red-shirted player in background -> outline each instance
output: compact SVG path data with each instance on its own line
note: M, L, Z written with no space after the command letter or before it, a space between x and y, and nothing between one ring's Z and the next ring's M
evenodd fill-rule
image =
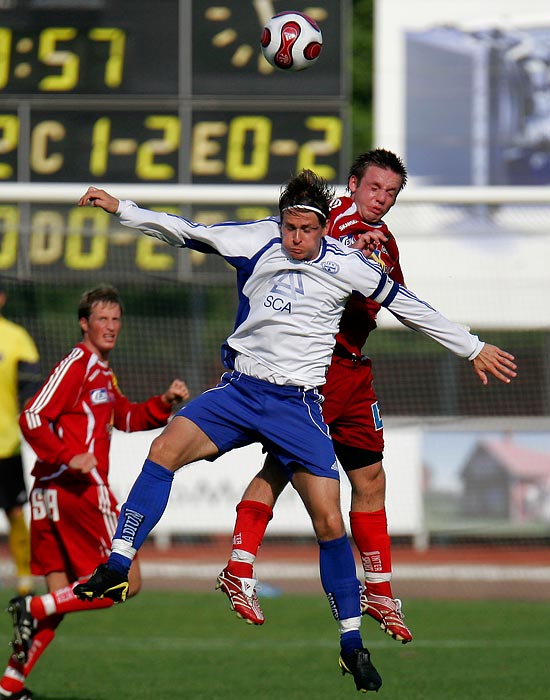
M54 638L56 629L66 613L111 607L114 601L107 599L82 602L72 594L72 588L81 579L87 579L100 561L107 561L118 518L117 502L109 486L109 449L113 427L126 432L151 429L166 425L175 405L190 397L185 383L177 378L162 395L153 397L141 403L131 403L122 393L108 361L109 352L115 347L122 323L123 307L117 290L109 286L102 286L85 293L80 300L78 316L83 339L52 370L46 381L26 406L20 418L21 431L38 457L32 472L35 479L31 494L31 565L33 574L45 576L48 594L13 598L8 609L12 614L14 627L13 652L0 683L0 698L27 700L33 696L25 686L26 679L39 658ZM129 578L129 596L135 595L142 586L138 562L133 564Z
M411 642L413 636L404 621L399 599L394 598L391 586L392 566L385 507L386 478L382 463L384 442L382 421L373 384L371 360L361 352L370 332L375 329L379 304L355 294L348 301L341 322L326 383L320 390L324 396L323 413L331 432L336 454L351 483L352 491L350 522L352 535L360 554L365 574L365 586L361 596L361 610L376 620L384 631L403 643ZM404 285L397 244L382 219L394 204L407 179L406 167L398 156L384 149L375 149L359 156L350 168L348 182L349 195L335 200L331 210L329 235L353 247L362 233L383 234L376 252L392 279ZM234 610L249 623L262 624L265 619L256 594L253 564L268 524L272 517L274 504L287 483L284 475L269 454L262 469L251 481L238 505L231 558L218 578L217 586L227 595Z

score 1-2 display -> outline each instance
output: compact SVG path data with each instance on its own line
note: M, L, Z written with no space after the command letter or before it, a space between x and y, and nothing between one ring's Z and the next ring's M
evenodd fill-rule
M290 173L310 167L329 180L338 178L342 141L342 119L337 111L322 112L197 110L191 117L180 118L176 112L137 110L127 111L31 110L28 162L30 180L34 182L85 182L89 181L174 183L188 181L199 183L277 183L284 181ZM19 171L20 118L16 112L0 112L0 182L25 179ZM179 158L182 134L186 134L190 144L189 157L182 167ZM187 168L185 173L178 172L180 167Z

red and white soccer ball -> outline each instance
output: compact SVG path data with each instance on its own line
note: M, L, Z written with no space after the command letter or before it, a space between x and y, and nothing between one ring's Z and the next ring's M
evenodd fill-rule
M320 54L323 40L321 31L315 21L306 15L298 12L281 12L270 19L263 28L261 39L261 49L264 56L271 65L281 70L300 71L308 68L316 62Z

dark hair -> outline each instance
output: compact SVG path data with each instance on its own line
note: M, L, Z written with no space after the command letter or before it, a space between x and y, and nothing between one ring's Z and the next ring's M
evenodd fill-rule
M118 290L114 287L110 285L101 285L93 289L84 292L80 300L78 308L78 319L84 318L89 320L93 306L97 303L115 304L119 306L122 314L124 309Z
M359 183L368 167L373 165L381 168L390 170L401 176L402 180L399 192L403 189L407 181L407 170L401 158L394 153L385 149L377 148L361 154L357 157L350 167L348 175L348 184L351 177L354 175Z
M309 207L316 213L321 223L324 225L329 217L330 204L335 194L334 188L327 183L324 179L317 175L312 170L305 169L289 181L282 191L279 200L279 211L282 218L283 211L290 208Z

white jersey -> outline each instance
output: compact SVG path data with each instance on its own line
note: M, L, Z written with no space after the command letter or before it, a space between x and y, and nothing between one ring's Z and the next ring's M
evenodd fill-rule
M481 351L483 344L478 338L447 319L408 289L392 281L377 264L367 259L360 251L352 250L332 238L323 238L317 259L305 261L291 259L283 249L278 218L249 222L229 222L207 226L192 222L180 216L143 209L128 200L121 200L117 212L123 225L138 229L171 245L219 254L237 270L239 302L234 332L228 337L224 347L224 365L233 370L235 354L241 353L250 360L249 365L257 364L279 383L310 387L324 384L344 306L349 296L355 292L371 298L386 308L408 327L423 332L457 355L472 359ZM262 372L259 378L266 379Z

